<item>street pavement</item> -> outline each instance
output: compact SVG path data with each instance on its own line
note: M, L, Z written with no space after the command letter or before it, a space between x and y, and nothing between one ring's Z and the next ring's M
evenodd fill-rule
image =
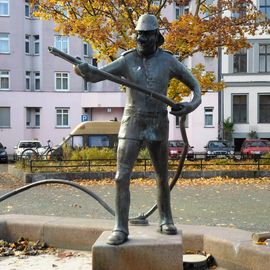
M186 224L217 226L238 228L250 231L270 231L269 219L270 205L270 178L256 179L227 179L215 178L207 180L202 179L190 180L180 180L171 193L172 210L175 223ZM71 217L107 219L113 219L113 216L104 209L100 204L87 194L74 188L62 185L44 185L35 187L1 202L0 214L15 214L38 215L61 216ZM140 179L131 185L131 202L130 216L136 216L141 213L145 213L152 207L155 202L156 194L156 189L154 181ZM80 183L95 193L114 209L114 199L115 191L113 181L99 181L97 182L84 180ZM0 178L0 196L18 187L25 185L21 181L7 174L1 163ZM158 216L156 212L149 218L149 222L158 222Z

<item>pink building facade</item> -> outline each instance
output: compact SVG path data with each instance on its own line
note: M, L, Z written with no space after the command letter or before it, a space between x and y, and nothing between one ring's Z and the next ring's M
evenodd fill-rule
M72 55L80 57L90 63L95 64L91 47L78 38L74 37L61 36L53 30L53 23L36 19L31 16L28 5L28 1L19 0L15 1L7 0L0 0L0 142L6 146L9 154L14 153L14 147L19 140L32 139L39 139L44 145L49 138L53 145L59 144L71 131L75 127L82 121L82 114L91 121L121 119L125 101L125 95L116 84L106 81L95 84L86 83L73 72L72 65L48 53L48 46L54 46ZM218 138L218 93L210 92L205 94L201 105L196 111L189 115L186 124L189 140L195 151L203 151L207 140ZM208 70L217 71L217 62L215 58L204 57L197 55L187 61L186 65L190 68L199 62L206 64ZM170 139L180 139L178 123L174 116L170 115ZM165 14L169 20L174 19L177 14L183 12L183 8L173 4L166 9Z

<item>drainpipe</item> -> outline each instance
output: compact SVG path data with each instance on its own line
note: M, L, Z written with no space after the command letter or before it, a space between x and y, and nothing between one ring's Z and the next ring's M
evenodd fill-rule
M218 138L220 139L224 139L223 129L224 115L224 107L223 109L224 103L224 98L223 91L219 91L218 94ZM220 82L222 78L222 48L220 45L218 48L218 82ZM220 8L221 6L220 0L217 0L217 4ZM218 15L221 17L222 16L222 12Z
M220 139L224 139L223 125L224 119L224 95L223 91L219 91L218 94L218 138ZM218 82L220 82L222 78L222 48L220 47L218 47Z

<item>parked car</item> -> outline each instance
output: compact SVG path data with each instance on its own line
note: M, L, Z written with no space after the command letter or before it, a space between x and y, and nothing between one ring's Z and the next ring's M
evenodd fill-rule
M0 162L2 162L7 163L8 161L8 156L6 151L6 147L3 146L1 142L0 144Z
M168 142L169 150L169 158L175 159L179 159L184 149L184 142L180 140L173 140ZM195 158L194 152L192 148L194 147L189 146L187 155L187 159L190 160L194 160Z
M210 140L205 147L206 151L205 152L205 159L208 160L214 158L230 157L229 158L233 157L234 153L234 146L231 145L228 141L224 140Z
M257 158L262 156L263 154L270 153L270 141L269 141L265 139L246 139L243 143L241 147L241 154L242 158Z
M23 141L19 141L17 145L13 148L15 149L14 158L21 157L24 150L27 149L32 149L36 151L39 149L43 151L42 145L40 141L36 140L21 140Z

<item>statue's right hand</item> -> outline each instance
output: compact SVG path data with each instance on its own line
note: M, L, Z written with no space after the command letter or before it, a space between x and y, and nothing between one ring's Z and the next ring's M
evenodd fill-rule
M90 70L89 65L86 63L81 63L81 64L74 66L74 70L76 74L80 76L85 77L85 76Z

